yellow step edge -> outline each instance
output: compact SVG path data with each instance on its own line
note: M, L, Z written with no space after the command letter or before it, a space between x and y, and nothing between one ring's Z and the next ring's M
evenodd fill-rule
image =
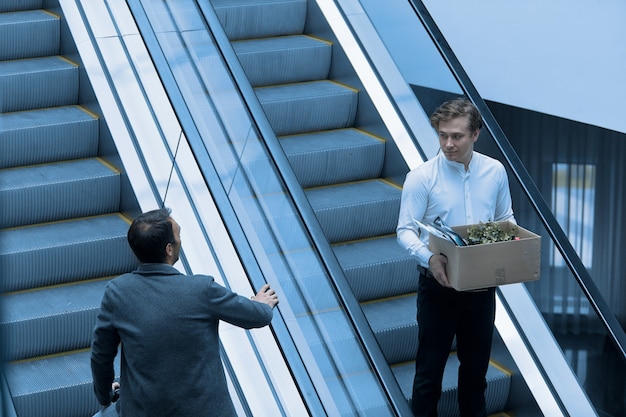
M56 220L54 221L46 222L24 225L1 229L0 230L4 231L17 230L48 225L60 224L65 223L82 220L89 219L105 217L115 215L130 225L132 223L132 219L126 214L119 212L114 212L112 213L107 213L91 216L86 216L67 219Z
M26 289L16 291L8 292L1 294L1 296L8 296L28 293L32 293L45 290L57 288L68 287L75 285L79 285L93 282L106 281L113 279L121 274L109 276L94 278L63 283L46 286Z
M365 301L360 303L360 305L365 305L377 303L381 302L394 300L406 298L417 297L417 293L416 292L412 292L410 293L400 294L398 295L381 298Z
M354 184L370 182L379 181L398 189L403 189L398 184L389 179L383 178L377 177L379 178L371 178L353 181L341 183L324 185L307 188L304 190L309 190L329 188L343 186L349 184Z
M331 129L327 130L315 131L299 133L280 136L278 136L278 139L291 138L301 137L318 134L326 132L338 132L351 130L356 131L362 134L370 137L381 142L386 143L387 139L357 127L347 127L345 128Z
M357 243L376 240L383 238L393 237L397 237L396 236L395 232L390 234L381 235L370 237L357 239L343 242L337 242L330 245L333 247L335 247L344 245Z
M34 357L8 362L10 364L17 364L24 363L33 362L41 360L56 358L74 354L89 352L92 348L88 347L84 348L70 351L60 352L52 354Z

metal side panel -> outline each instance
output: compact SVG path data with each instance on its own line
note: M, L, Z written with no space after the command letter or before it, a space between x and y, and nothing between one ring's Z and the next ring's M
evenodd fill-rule
M433 130L423 109L397 67L362 6L358 0L315 0L342 47L387 127L407 164L411 169L422 163L424 159L418 150L420 147L427 159L435 155L438 149Z
M122 0L92 0L86 1L60 0L60 4L101 108L140 206L143 211L159 207L163 202L169 207L184 231L182 261L174 266L187 272L202 273L214 276L217 282L228 286L238 294L255 294L224 226L219 220L220 216L164 89L126 2ZM256 416L279 416L287 406L290 415L306 415L305 409L282 356L270 328L249 331L223 325L220 335L224 353L223 358L227 368L232 397L236 407L243 414L245 409ZM276 391L285 399L288 404L280 404ZM235 385L243 394L242 398L234 389ZM173 170L174 154L177 162ZM209 242L220 242L216 246Z
M582 417L598 415L567 362L561 350L527 290L522 284L512 284L499 287L498 291L496 321L496 327L544 415L549 416L563 416Z

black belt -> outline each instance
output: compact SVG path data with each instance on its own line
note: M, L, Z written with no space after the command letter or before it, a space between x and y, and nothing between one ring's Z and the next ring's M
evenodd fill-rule
M420 273L421 274L427 277L435 279L434 278L434 276L430 270L418 264L417 268ZM486 288L470 290L466 290L463 292L471 293L475 293L484 292L494 288L495 287L489 287L491 288Z
M430 270L420 265L418 265L417 268L420 273L421 274L428 277L434 278L434 276Z

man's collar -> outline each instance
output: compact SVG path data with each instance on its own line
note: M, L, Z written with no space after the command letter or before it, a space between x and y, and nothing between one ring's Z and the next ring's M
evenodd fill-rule
M139 274L146 275L152 274L169 275L177 275L182 274L177 269L170 265L165 263L144 263L139 265L139 266L135 272Z

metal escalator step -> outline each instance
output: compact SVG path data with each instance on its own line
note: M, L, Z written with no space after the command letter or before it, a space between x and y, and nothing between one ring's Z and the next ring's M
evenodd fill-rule
M416 296L416 294L408 294L403 296L384 299L361 304L363 311L375 335L379 345L385 356L388 363L393 364L414 359L417 346Z
M24 10L41 9L42 7L43 0L3 0L0 3L0 12L10 12Z
M91 157L96 155L98 150L99 126L99 119L79 106L65 106L34 110L0 114L0 124L3 128L0 132L0 168L4 168L73 159Z
M395 234L378 238L362 240L333 245L333 250L358 301L365 301L417 292L418 277L417 264L407 252L398 245Z
M401 189L381 179L375 179L344 184L308 189L305 192L326 236L331 243L343 242L395 233L400 205Z
M307 0L211 0L217 16L224 28L225 33L230 40L246 39L298 34L303 33L307 11Z
M306 188L375 178L379 177L383 167L385 155L385 141L358 129L349 128L307 134L281 137L280 142L302 187Z
M58 16L43 10L29 10L6 13L0 13L0 60L10 60L55 55L59 54L60 32L60 20Z
M133 270L136 266L137 262L128 245L126 235L130 223L118 213L80 219L0 230L0 264L4 265L0 288L2 292L16 291L106 276L116 275Z
M267 87L260 87L255 89L257 96L276 135L279 136L351 127L355 120L358 98L358 91L330 81L324 80L293 84L289 84Z
M90 416L97 412L99 408L93 389L90 365L90 350L80 351L6 364L4 369L7 382L12 398L18 416L42 416L51 417ZM119 354L115 362L116 375L119 375Z
M489 367L486 375L487 381L487 388L485 394L487 409L487 414L490 414L502 411L505 407L511 386L511 373L498 365L492 362ZM444 371L444 376L442 386L442 394L438 408L438 415L441 417L454 417L459 415L458 404L458 396L457 383L459 362L457 356L453 353L449 358ZM392 370L406 398L410 401L412 397L412 386L415 373L415 363L413 361L392 366Z
M90 158L63 162L0 170L0 227L5 228L115 212L119 209L120 193L120 173L96 158Z
M0 112L9 112L67 105L76 104L78 96L79 74L77 65L59 56L14 60L0 62L0 91L2 91L2 101L0 101Z
M246 40L233 42L233 47L250 82L254 87L326 79L328 75L331 61L332 47L331 43L303 35Z
M5 294L1 297L4 313L2 317L2 325L5 348L6 359L12 361L90 347L93 329L104 289L110 279L100 279L67 285L40 288L36 290Z

